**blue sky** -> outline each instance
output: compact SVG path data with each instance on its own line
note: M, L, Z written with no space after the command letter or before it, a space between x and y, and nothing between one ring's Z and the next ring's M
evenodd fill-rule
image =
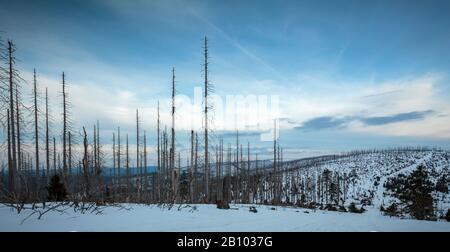
M19 66L25 78L30 80L32 69L37 68L40 86L48 86L56 101L60 75L63 70L67 73L77 128L85 124L90 125L98 118L107 135L117 126L132 130L135 108L142 110L144 127L149 131L154 131L157 100L161 100L165 123L169 123L165 107L170 93L171 67L176 67L178 93L193 98L193 87L202 85L202 38L208 36L211 56L210 77L217 95L224 96L232 94L279 95L282 131L280 136L286 147L306 155L360 148L389 147L404 145L422 145L450 147L450 88L449 80L450 58L450 1L251 1L116 1L0 1L0 30L5 32L1 37L13 39L18 47ZM182 146L187 134L180 132L179 142ZM265 144L249 138L257 146L264 148Z

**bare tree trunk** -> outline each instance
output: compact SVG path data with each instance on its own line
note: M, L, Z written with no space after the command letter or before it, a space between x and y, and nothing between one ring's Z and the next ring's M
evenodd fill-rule
M205 144L205 190L206 202L209 202L209 160L208 153L209 155L208 142L208 90L209 86L208 79L208 52L207 39L205 36L204 43L204 94L205 108L204 106L205 120L205 140L204 138Z
M120 127L118 127L118 144L117 161L117 171L118 181L119 192L121 188L121 170L120 172L121 166L121 147L120 140L121 142L120 131Z
M165 186L166 198L167 202L171 201L172 197L172 190L171 192L172 184L171 178L170 163L170 155L169 148L168 135L167 126L165 126L164 133L164 164L165 174L165 178L166 188Z
M167 200L168 189L170 185L170 181L168 181L167 164L167 134L166 127L165 127L161 135L162 139L161 138L162 151L161 149L162 173L162 182L161 186L162 190L162 194L163 202Z
M158 99L157 114L157 174L157 180L156 178L158 191L157 196L159 202L161 199L161 184L162 186L161 179L161 160L160 139L160 122L159 105L159 101Z
M9 187L9 191L10 193L14 193L14 179L15 175L14 168L12 164L12 159L11 154L12 156L11 143L11 139L14 137L11 137L10 117L10 111L11 110L7 109L7 117L8 121L7 125L8 137L7 135L8 141L7 139L8 145L8 167L9 183L8 181Z
M175 201L176 203L180 203L181 202L180 199L179 182L179 181L181 174L181 169L180 171L181 163L181 155L182 154L178 153L178 165L176 169L174 171L175 179Z
M233 197L235 198L235 203L239 203L240 189L240 172L239 153L239 131L237 131L236 138L236 172L235 176L236 184L235 194L237 194Z
M144 130L144 171L145 177L144 186L144 190L147 198L148 190L148 178L147 155L147 144L146 133Z
M253 201L257 201L252 203L260 203L262 202L258 202L259 195L257 194L261 194L261 191L259 191L259 183L262 183L260 182L259 171L258 155L256 152L255 157L255 175L254 188L254 192Z
M176 177L175 164L175 158L176 154L175 145L175 68L173 68L172 71L172 108L171 115L172 119L171 136L170 158L170 170L172 178L172 191L175 195L177 198L176 186L177 188L176 182L175 175Z
M242 144L240 144L240 157L239 161L240 167L240 180L239 178L240 187L241 191L239 195L239 202L242 203L244 202L243 198L245 198L244 186L245 172L244 164L243 159L243 151Z
M195 186L195 182L194 166L194 132L195 131L191 130L191 146L190 161L189 188L190 196L190 200L193 204L194 202L194 194L195 194L194 190Z
M89 175L89 170L88 145L87 134L84 126L83 128L84 137L83 144L84 149L83 154L83 174L85 182L85 192L84 192L88 199L90 198L90 194Z
M56 139L57 138L53 137L53 163L54 173L56 176L57 172L56 159L57 158L56 153Z
M250 188L251 190L250 181L250 168L251 164L250 159L250 144L248 141L247 156L247 163L246 186L246 200L249 204L250 202Z
M9 168L9 174L10 180L9 187L10 193L15 193L16 186L15 181L16 171L18 171L17 162L17 158L16 141L14 113L14 95L13 68L14 60L13 55L14 49L14 45L12 41L8 41L8 48L9 70L9 91L10 97L9 101L10 109L9 108L10 116L10 130L11 156L12 156L11 160L11 164Z
M38 176L37 179L38 182L39 180L40 175L39 170L39 145L38 126L38 115L37 96L37 89L36 76L36 72L35 68L33 73L34 93L34 114L35 142L35 160L36 172ZM37 186L39 186L38 183Z
M283 169L283 165L281 161L281 153L279 143L277 140L278 150L278 163L277 161L278 167L278 172L277 176L278 188L277 187L278 195L278 203L281 203L282 201L282 183Z
M218 162L218 172L216 176L217 177L217 181L218 201L223 202L223 178L222 174L223 160L223 140L221 137L219 145Z
M49 176L50 168L50 158L49 139L49 119L48 100L48 90L46 87L46 113L45 111L46 116L45 120L46 128L46 162L47 176Z
M196 131L195 136L195 152L194 169L194 195L195 193L194 197L196 204L198 201L198 185L197 181L198 171L198 135Z
M218 145L216 145L215 156L215 163L216 163L214 178L214 182L213 186L214 186L212 190L214 189L215 191L215 202L217 203L220 199L220 187L219 182L220 178L219 174L220 172L220 139Z
M130 178L129 161L129 151L128 138L128 134L126 134L126 173L127 191L127 199L130 195Z
M277 176L277 144L276 125L276 118L274 121L274 145L273 150L274 154L273 169L273 186L272 184L273 190L273 195L274 199L273 200L274 204L278 204L278 193L277 189L278 185Z
M231 183L232 173L231 169L232 169L231 159L232 153L231 149L231 145L230 143L228 147L227 164L228 168L227 175L227 180L226 184L227 192L227 201L230 201L231 199Z
M94 137L93 142L93 151L92 155L94 168L94 173L95 179L97 176L98 167L97 150L97 133L96 124L94 124L93 129L93 133Z
M96 126L97 130L96 131L97 136L96 137L97 145L96 143L97 149L96 147L97 165L97 171L100 181L98 182L102 183L101 177L100 176L102 171L101 168L102 163L101 165L102 159L101 161L100 139L100 135L99 122L97 119Z
M140 153L139 149L140 145L139 130L139 114L137 108L136 111L136 162L137 176L139 179L139 183L141 183L142 179L142 173L140 164L139 159L140 161ZM138 194L140 197L140 188L138 185Z
M113 188L114 188L113 190L115 194L117 184L116 177L117 173L116 175L116 158L115 141L115 132L113 132L113 144L112 148L113 156L113 178L112 180L113 184Z
M16 110L16 119L17 139L17 145L18 165L18 171L21 171L23 167L22 157L21 138L20 118L19 101L19 97L18 92L19 94L18 86L17 82L15 85L16 87L15 92L16 100L15 98Z
M66 147L67 127L67 109L66 104L67 106L66 98L65 74L63 71L62 76L62 86L63 92L62 90L63 98L63 171L64 177L66 180L67 172L67 163L66 156L67 158Z
M72 175L72 138L70 130L68 133L68 178L67 183L69 187L70 189L72 185L70 179Z

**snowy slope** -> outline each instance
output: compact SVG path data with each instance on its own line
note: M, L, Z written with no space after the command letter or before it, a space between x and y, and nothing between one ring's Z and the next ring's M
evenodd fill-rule
M300 208L278 207L274 210L267 206L257 205L257 213L249 212L249 205L234 205L235 210L218 210L215 205L195 205L197 209L192 212L192 208L183 208L179 211L177 206L169 210L160 208L154 205L140 205L126 204L131 210L120 210L116 208L107 208L102 215L76 213L69 211L63 214L52 212L44 215L42 219L30 218L21 225L21 221L31 212L27 210L19 215L8 208L0 207L0 231L132 231L256 231L446 231L450 231L450 222L433 222L394 218L383 216L375 209L369 208L365 214L342 213L318 210L314 211Z
M359 204L371 205L378 209L381 205L386 206L398 200L389 195L384 185L388 179L396 177L400 174L408 175L417 168L421 164L425 166L431 180L434 184L440 176L444 175L450 179L450 154L448 151L436 150L387 150L339 156L322 160L318 160L305 164L302 160L286 162L287 169L291 171L285 174L285 180L289 182L289 177L297 177L307 180L316 181L326 169L346 178L346 194L342 201L346 206L352 202ZM446 194L434 192L433 194L436 210L440 215L450 208L450 194ZM341 192L340 198L344 196ZM289 183L285 183L289 187Z

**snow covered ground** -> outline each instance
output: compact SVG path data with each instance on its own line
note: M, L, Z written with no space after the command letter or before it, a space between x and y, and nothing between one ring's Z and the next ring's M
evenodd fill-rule
M66 232L75 231L179 231L183 232L198 231L326 231L441 231L450 232L450 222L440 221L421 221L409 219L401 219L382 216L378 210L373 208L368 208L368 211L362 214L344 213L297 208L279 207L272 211L271 206L257 206L258 213L249 212L249 205L232 205L238 210L218 210L215 205L195 205L196 211L190 207L179 209L177 205L171 209L162 209L155 205L143 205L127 204L128 210L111 207L105 209L102 215L73 213L72 209L62 214L55 212L47 213L39 221L35 215L20 224L31 213L28 209L19 215L8 207L0 206L0 231L62 231Z

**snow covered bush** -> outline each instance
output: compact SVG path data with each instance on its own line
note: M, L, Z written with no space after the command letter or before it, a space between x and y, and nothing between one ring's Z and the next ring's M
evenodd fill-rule
M349 206L348 209L349 212L356 213L362 213L366 210L362 207L360 208L359 209L353 201Z
M383 210L383 213L384 211L385 215L387 215L392 217L393 216L398 216L399 212L398 214L398 208L396 203L392 203L390 206Z

